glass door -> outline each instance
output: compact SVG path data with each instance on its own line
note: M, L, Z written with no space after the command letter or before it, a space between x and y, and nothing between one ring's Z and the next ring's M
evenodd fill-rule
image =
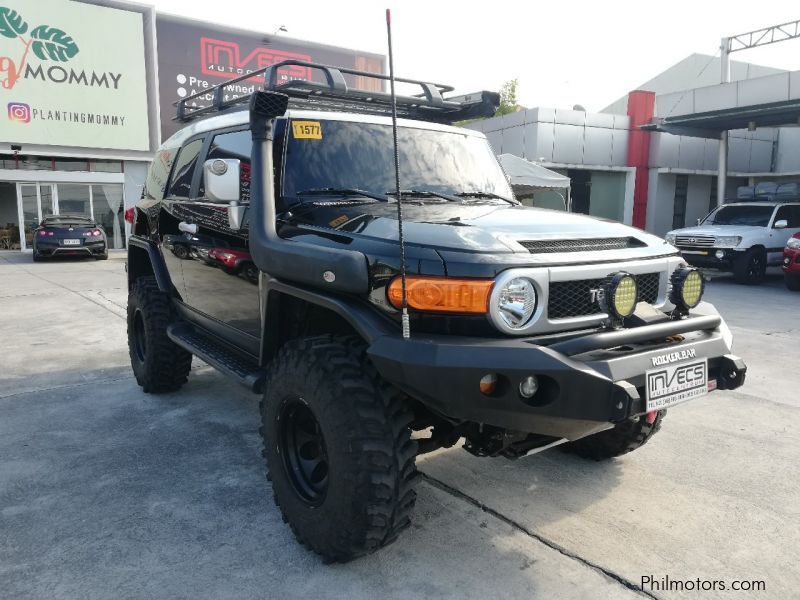
M39 224L44 216L52 214L57 211L54 200L53 188L52 184L20 183L17 190L19 204L20 232L20 248L24 250L31 247L33 232Z

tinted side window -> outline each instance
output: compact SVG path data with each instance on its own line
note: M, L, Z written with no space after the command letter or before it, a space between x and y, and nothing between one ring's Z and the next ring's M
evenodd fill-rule
M250 165L252 138L249 130L217 134L213 139L206 159L238 159L240 163L240 202L250 202L250 188L251 174ZM204 196L205 181L201 178L199 197Z
M176 197L189 198L190 194L192 181L200 152L203 145L203 140L199 139L188 143L181 149L176 160L168 193L168 197Z

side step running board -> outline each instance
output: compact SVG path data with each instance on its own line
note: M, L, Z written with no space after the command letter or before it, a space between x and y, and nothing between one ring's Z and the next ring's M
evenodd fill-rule
M254 362L250 361L229 349L219 342L201 333L189 323L182 322L170 325L167 329L167 334L174 343L191 353L256 393L261 393L264 387L265 371Z

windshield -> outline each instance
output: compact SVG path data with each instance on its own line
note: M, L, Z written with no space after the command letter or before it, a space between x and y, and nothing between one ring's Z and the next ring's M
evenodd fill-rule
M323 189L362 190L375 194L384 195L396 189L392 132L391 126L329 120L316 121L294 121L289 127L282 195L291 201L300 192ZM398 127L398 139L401 189L456 194L494 195L509 199L513 197L506 178L485 138L460 133L436 131L407 127Z
M723 206L718 209L705 220L705 224L722 225L767 226L774 210L773 206L758 206L751 205L747 206Z

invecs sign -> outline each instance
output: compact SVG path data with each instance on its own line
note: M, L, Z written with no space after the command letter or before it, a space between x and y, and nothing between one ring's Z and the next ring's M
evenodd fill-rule
M0 0L0 99L7 110L4 116L0 112L0 139L13 143L135 150L149 150L149 137L144 62L143 24L141 14L64 0Z
M312 61L312 55L260 47L256 48L244 56L239 43L207 37L202 37L200 41L201 71L204 75L225 77L232 78L245 75L259 69L287 60ZM297 65L293 65L282 68L279 73L282 78L295 79L312 79L312 72L310 68Z
M287 60L298 60L380 72L384 72L384 56L365 53L286 38L233 29L181 18L159 14L156 21L158 46L160 103L162 124L162 137L168 137L181 126L173 120L175 113L174 103L181 98L207 90L225 80L247 75L259 69ZM323 81L321 71L298 65L288 65L278 70L279 81L298 79ZM226 88L226 100L252 92L264 76L256 76ZM196 105L205 105L212 100L209 92L194 100ZM357 86L359 82L347 75L348 84Z

